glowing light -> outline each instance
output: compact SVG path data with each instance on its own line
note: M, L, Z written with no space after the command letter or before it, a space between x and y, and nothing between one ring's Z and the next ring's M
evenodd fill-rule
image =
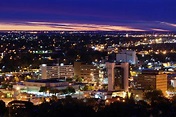
M136 98L140 97L138 96L140 95L136 95Z
M44 67L48 66L46 64L42 64L43 68Z
M168 52L164 51L161 53L165 54Z
M109 100L106 100L106 103L109 103Z
M16 90L20 90L20 87L16 87Z

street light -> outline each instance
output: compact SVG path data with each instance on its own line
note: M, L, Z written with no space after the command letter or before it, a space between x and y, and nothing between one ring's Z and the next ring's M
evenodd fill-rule
M19 91L20 89L19 85L18 87L17 85L16 90Z
M16 88L15 94L15 98L19 98L17 97L20 93L20 87L18 85Z
M51 91L48 90L46 91L49 96L50 96L49 93Z

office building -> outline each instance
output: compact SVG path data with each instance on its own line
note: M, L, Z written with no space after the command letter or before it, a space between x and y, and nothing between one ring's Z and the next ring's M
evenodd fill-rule
M155 70L146 70L142 71L142 74L139 74L137 78L133 80L136 82L136 88L139 89L149 90L154 89L161 90L165 96L167 89L167 74L164 74L163 72Z
M107 62L106 65L108 77L108 91L112 91L121 90L128 91L128 87L129 87L128 83L129 75L129 63L115 63Z
M84 79L85 81L90 82L92 81L93 82L99 79L99 68L98 70L97 66L91 64L87 64L80 62L74 62L74 74Z
M136 52L131 50L122 50L120 53L116 54L116 61L119 62L127 62L131 64L137 64L138 59L137 61L137 59Z
M60 78L73 78L74 76L74 69L73 65L65 65L61 64L61 67L60 65L59 70Z
M60 66L58 65L54 65L50 66L45 64L42 64L40 67L39 74L40 72L40 78L43 79L58 78L73 78L74 76L74 74L73 65L65 65L61 64Z
M171 80L170 83L171 81L171 87L172 85L175 89L176 85L176 78L172 79Z

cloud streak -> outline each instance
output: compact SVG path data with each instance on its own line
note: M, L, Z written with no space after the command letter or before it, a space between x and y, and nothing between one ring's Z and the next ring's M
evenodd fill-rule
M172 23L165 22L161 22L161 24L168 25L169 26L176 27L176 24Z
M61 23L45 22L26 22L22 23L0 23L0 30L45 30L52 31L50 30L63 31L145 31L141 29L138 29L126 26L107 25L90 24L86 24L70 23Z
M29 30L54 31L172 31L176 30L176 24L167 22L153 21L148 22L148 21L130 22L119 22L115 24L96 24L78 23L66 23L48 22L42 22L28 21L25 21L21 22L14 22L10 23L6 22L0 22L0 30Z

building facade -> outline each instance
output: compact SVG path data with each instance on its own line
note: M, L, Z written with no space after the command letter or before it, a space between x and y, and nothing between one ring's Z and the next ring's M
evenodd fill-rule
M83 78L85 81L90 82L92 81L93 82L99 79L99 72L100 72L98 68L96 68L98 67L90 64L85 64L81 62L75 62L74 65L74 71L75 75L76 75Z
M73 65L63 65L59 67L59 70L60 78L73 78L74 76L74 69Z
M116 61L119 62L127 62L131 64L137 64L138 59L137 61L137 59L136 52L131 50L122 50L120 53L116 54Z
M45 64L41 64L43 65L40 65L40 71L39 69L40 77L41 79L45 79L56 78L73 78L74 76L74 72L73 65L62 65L58 66L60 65L55 65L49 66Z
M121 90L128 91L129 83L128 85L129 75L129 63L115 63L107 62L106 65L108 77L108 91L112 91Z
M141 75L140 73L137 78L135 80L136 84L136 88L141 89L147 90L154 89L161 90L165 96L167 89L167 74L165 74L162 72L154 70L145 70L147 71L143 71Z

